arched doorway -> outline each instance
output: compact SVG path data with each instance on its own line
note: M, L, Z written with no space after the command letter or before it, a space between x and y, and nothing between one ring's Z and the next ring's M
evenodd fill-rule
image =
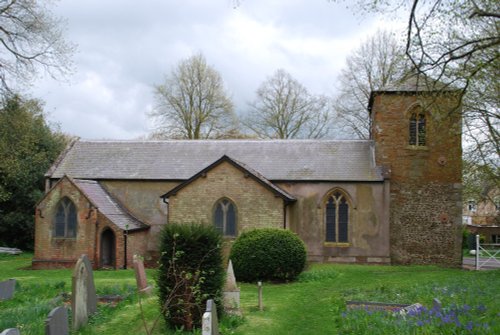
M100 263L101 267L106 268L115 268L115 237L114 233L111 229L107 229L102 232L101 236L100 251Z

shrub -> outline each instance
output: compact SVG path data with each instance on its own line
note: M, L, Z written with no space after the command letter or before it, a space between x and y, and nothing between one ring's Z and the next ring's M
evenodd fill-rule
M207 299L214 299L220 312L222 312L222 288L224 283L225 273L222 265L221 236L213 227L209 226L193 224L167 224L161 232L161 254L157 282L159 289L159 301L166 323L172 328L178 328L182 327L186 330L191 330L195 327L200 327Z
M231 250L230 257L232 261L236 277L239 280L249 282L259 280L282 281L287 281L295 279L304 269L306 261L306 250L304 244L297 235L288 230L274 229L259 229L245 232L239 236L233 245Z

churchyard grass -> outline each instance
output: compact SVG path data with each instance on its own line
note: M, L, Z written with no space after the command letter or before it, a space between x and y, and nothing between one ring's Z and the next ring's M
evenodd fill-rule
M264 311L258 311L257 285L240 283L243 318L221 318L222 334L248 335L285 334L481 334L500 334L500 271L468 271L430 266L371 266L349 265L314 265L298 277L298 282L283 284L264 283L263 294ZM43 334L43 322L51 308L64 303L62 292L71 293L71 270L26 270L31 261L31 255L25 254L18 256L0 255L0 280L16 277L18 284L13 300L0 302L0 330L13 326L11 321L14 317L23 334ZM99 305L97 314L91 317L89 324L76 334L146 334L142 327L141 313L150 327L159 310L156 294L141 298L142 312L139 307L139 300L135 292L135 280L133 271L129 270L114 271L94 271L94 279L98 294L121 294L125 299L115 306ZM362 310L347 310L345 303L349 300L410 304L417 302L422 304L424 308L403 316L389 312L377 312ZM161 317L153 334L175 334L167 330ZM155 270L147 270L148 282L154 283ZM434 298L441 300L441 309L433 307Z

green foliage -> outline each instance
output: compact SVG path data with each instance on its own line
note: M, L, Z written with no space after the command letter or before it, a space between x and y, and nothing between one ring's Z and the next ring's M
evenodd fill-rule
M306 250L304 244L297 235L290 231L278 229L257 229L251 231L245 232L238 237L231 249L230 259L232 260L236 277L241 281L251 282L258 280L285 281L293 280L304 270L306 259Z
M44 184L44 174L63 149L66 143L65 138L62 134L54 132L46 122L41 102L37 100L24 100L18 96L14 96L5 99L0 106L0 246L18 247L24 249L33 249L34 206L43 194Z
M157 284L159 288L159 300L166 323L173 328L182 327L186 330L191 330L195 327L201 327L201 319L208 299L214 299L221 314L222 310L222 290L224 282L225 274L222 264L222 244L221 235L211 226L192 224L169 224L162 230L161 239L161 251L160 266L158 271Z

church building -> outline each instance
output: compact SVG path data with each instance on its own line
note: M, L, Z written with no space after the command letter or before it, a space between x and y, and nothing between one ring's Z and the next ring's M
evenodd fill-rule
M461 263L461 117L457 109L459 98L455 91L442 89L436 92L414 78L372 93L369 105L372 125L371 140L178 140L156 141L94 141L78 140L71 143L46 174L46 193L36 207L34 268L71 267L81 254L87 254L95 268L123 268L131 265L133 254L142 255L149 266L155 266L159 253L159 235L163 226L173 223L199 223L213 226L223 234L227 250L238 235L247 230L268 227L292 230L304 241L310 262L328 262L390 264L438 264L457 266Z

